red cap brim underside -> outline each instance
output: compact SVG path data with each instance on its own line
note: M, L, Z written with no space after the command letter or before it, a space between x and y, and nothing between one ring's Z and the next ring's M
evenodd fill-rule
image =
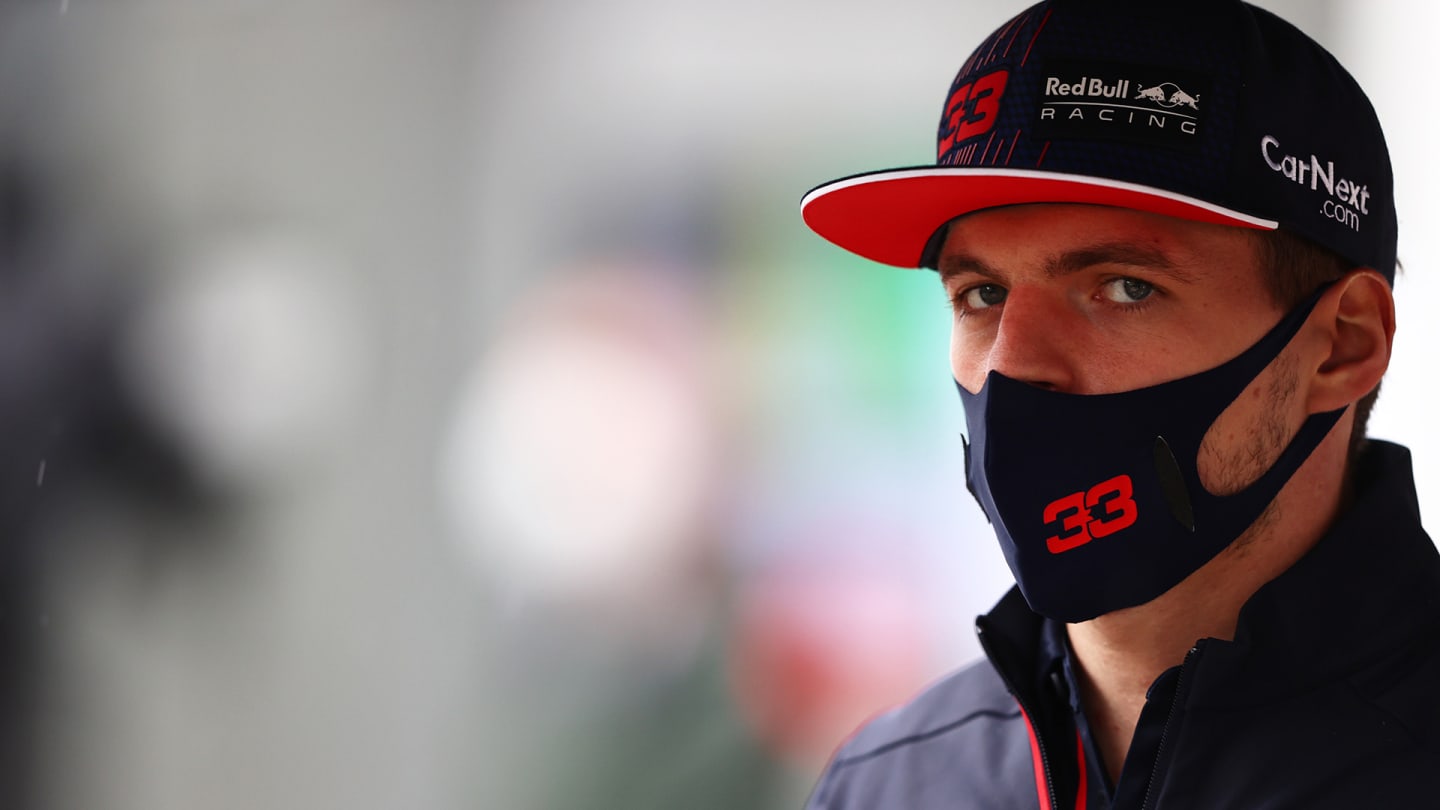
M842 179L817 187L805 195L801 202L803 220L818 234L842 248L883 264L912 268L920 266L927 242L942 225L961 215L988 208L1029 203L1070 203L1114 206L1202 222L1274 230L1278 223L1169 191L1103 178L1032 170L930 167L879 172Z

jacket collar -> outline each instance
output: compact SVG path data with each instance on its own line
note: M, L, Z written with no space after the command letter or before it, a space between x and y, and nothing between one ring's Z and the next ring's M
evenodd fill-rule
M1310 552L1285 572L1257 591L1241 610L1234 642L1211 642L1201 663L1210 677L1196 679L1191 699L1200 704L1237 705L1265 702L1278 696L1354 675L1371 665L1413 651L1418 640L1440 632L1440 554L1422 527L1409 450L1396 444L1371 440L1357 463L1355 500Z

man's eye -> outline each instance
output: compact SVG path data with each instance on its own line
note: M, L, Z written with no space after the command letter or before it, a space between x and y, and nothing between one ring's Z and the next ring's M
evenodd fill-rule
M1004 301L1007 293L1006 288L993 284L983 284L961 291L959 298L963 308L970 310L976 310L988 308Z
M1102 295L1112 302L1125 304L1138 302L1147 298L1154 292L1154 286L1148 283L1134 278L1118 278L1106 283L1102 288Z

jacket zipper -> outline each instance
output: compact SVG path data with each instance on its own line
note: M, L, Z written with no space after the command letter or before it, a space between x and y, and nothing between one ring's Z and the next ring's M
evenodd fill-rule
M1154 807L1152 799L1158 800L1156 788L1161 768L1164 763L1171 724L1178 708L1185 698L1188 681L1186 676L1191 667L1192 662L1198 655L1205 642L1202 638L1187 652L1177 676L1175 689L1161 734L1150 776L1146 788L1145 797L1142 803L1142 810L1149 810Z
M1040 798L1048 798L1048 803L1043 806L1055 810L1060 810L1053 781L1049 760L1044 741L1034 727L1030 719L1034 715L1012 683L991 647L986 629L983 624L977 624L977 632L982 648L989 659L996 664L995 668L1003 684L1020 707L1024 721L1035 742L1038 752L1047 795Z

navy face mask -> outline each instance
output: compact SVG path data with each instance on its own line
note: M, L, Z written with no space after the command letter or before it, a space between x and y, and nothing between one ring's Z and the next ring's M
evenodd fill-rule
M1209 371L1143 389L1104 395L1078 395L1045 390L990 371L980 392L973 395L960 386L970 438L966 446L967 484L993 525L1020 590L1033 610L1058 621L1076 622L1152 600L1204 565L1253 523L1333 427L1345 409L1310 416L1272 467L1250 486L1228 497L1212 495L1201 484L1197 469L1199 448L1209 427L1293 338L1318 302L1322 288L1241 355Z

